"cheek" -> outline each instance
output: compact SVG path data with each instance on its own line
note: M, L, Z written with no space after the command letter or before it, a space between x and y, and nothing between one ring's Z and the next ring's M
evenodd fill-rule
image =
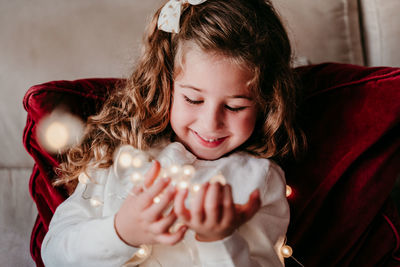
M255 126L256 120L256 112L250 112L246 114L244 114L238 118L234 119L232 122L233 126L235 127L237 131L242 133L244 135L249 137L253 131Z
M176 127L184 126L189 123L192 116L191 110L185 106L185 103L183 103L178 99L174 98L174 99L171 106L170 118L170 122L173 128Z

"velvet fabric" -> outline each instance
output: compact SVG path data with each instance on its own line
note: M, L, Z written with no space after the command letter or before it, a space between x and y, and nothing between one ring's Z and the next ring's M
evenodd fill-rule
M287 242L293 249L293 256L305 266L400 266L400 260L400 219L397 210L389 196L400 170L400 69L384 67L371 68L333 63L296 68L303 88L305 99L299 108L301 124L308 137L308 150L300 160L288 160L282 163L289 184L293 189L293 193L289 198L291 209L291 220L287 236ZM23 140L26 149L33 158L35 162L30 181L30 191L39 213L31 235L31 254L38 266L43 266L40 255L40 246L56 207L68 196L62 188L54 188L50 182L54 179L54 169L58 164L60 158L43 150L37 142L36 131L37 123L57 106L69 107L70 111L86 120L88 116L98 111L107 94L120 79L85 79L73 81L56 81L34 86L28 90L24 98L24 106L28 113ZM289 266L299 266L290 258L285 262Z

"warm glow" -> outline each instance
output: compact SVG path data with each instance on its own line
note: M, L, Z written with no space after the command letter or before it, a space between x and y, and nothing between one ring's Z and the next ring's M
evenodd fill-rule
M292 188L288 185L286 185L286 197L287 197L291 196L293 192Z
M90 199L90 204L94 207L98 207L102 205L103 203L100 199L100 198L95 196Z
M179 173L180 169L180 166L176 165L171 165L173 166L170 166L169 170L172 175L174 175L178 173Z
M125 152L123 152L122 154L121 152L119 159L119 163L122 167L126 168L130 166L132 162L132 157L129 153Z
M88 184L90 181L89 177L83 172L81 173L80 174L78 178L79 182L83 184Z
M192 191L194 192L198 192L200 189L200 185L198 184L196 184L192 186Z
M179 188L182 189L188 188L189 185L187 181L180 181L178 184Z
M281 253L284 258L288 258L292 256L293 252L292 248L290 246L286 245L285 245L281 247Z
M141 245L139 250L135 253L139 258L144 258L148 257L148 256L150 253L150 247L149 247L145 245Z
M168 174L166 170L162 168L161 169L159 175L159 177L163 178L167 178L168 176Z
M66 125L65 125L60 122L55 121L50 124L47 128L45 134L45 138L47 142L47 143L53 150L57 150L61 149L67 145L69 137L69 133L67 128Z
M136 168L139 168L143 166L144 162L144 161L143 157L142 157L138 155L139 156L135 156L132 161L132 165Z
M195 171L195 168L193 166L189 165L185 165L184 167L183 165L183 173L184 175L189 177L190 178L194 175Z
M153 202L157 204L158 203L161 201L161 198L157 196L157 198L156 196L153 200Z
M41 146L49 152L54 153L61 153L70 147L79 142L82 137L83 133L83 124L81 120L77 117L67 112L59 110L55 110L49 115L42 119L38 124L37 128L38 140Z
M143 178L143 176L138 172L133 172L131 176L131 181L134 183L140 182Z

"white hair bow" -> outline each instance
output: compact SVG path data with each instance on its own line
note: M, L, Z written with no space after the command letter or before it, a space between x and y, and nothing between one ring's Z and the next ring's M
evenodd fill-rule
M179 24L182 4L187 3L191 4L192 5L198 5L203 3L207 0L170 0L165 4L160 13L158 20L158 29L159 29L166 32L174 33L178 33L180 28Z

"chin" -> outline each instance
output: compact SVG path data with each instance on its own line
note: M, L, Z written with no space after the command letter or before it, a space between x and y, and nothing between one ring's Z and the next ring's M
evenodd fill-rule
M226 153L225 154L217 153L197 153L194 151L191 152L199 159L204 160L215 160L220 158L224 156Z

